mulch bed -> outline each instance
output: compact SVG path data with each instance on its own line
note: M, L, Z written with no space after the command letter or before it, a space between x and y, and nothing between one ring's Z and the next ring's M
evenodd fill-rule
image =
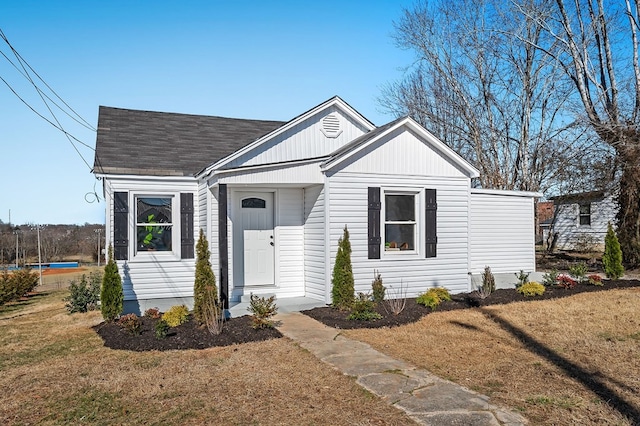
M115 323L101 323L93 328L109 348L135 351L200 349L280 338L282 334L277 329L254 329L251 325L251 317L246 315L241 317L232 318L225 322L222 333L214 336L204 328L197 326L193 320L171 329L166 338L158 340L155 336L155 324L157 320L142 317L141 335L133 335ZM475 292L452 295L452 301L443 302L436 311L445 311L503 304L520 301L546 300L565 297L584 292L603 291L619 288L640 287L640 280L605 280L603 287L584 284L579 284L572 289L548 287L542 296L524 297L512 289L503 289L497 290L485 299L480 299ZM379 304L375 310L384 317L378 320L363 321L346 319L350 313L327 307L316 308L301 312L332 328L343 329L392 327L414 322L433 311L416 303L415 298L409 298L403 311L398 315L393 315L385 310L385 303Z
M135 351L200 349L244 343L262 341L282 337L281 333L274 328L252 329L250 315L236 318L231 318L224 323L222 333L218 335L212 335L205 327L199 327L192 318L186 323L170 329L165 339L156 339L155 334L155 324L159 320L142 317L142 326L140 335L134 335L124 329L116 323L101 323L93 328L103 340L105 346L110 348Z
M567 297L578 293L611 290L609 289L640 287L640 280L604 280L604 286L595 286L587 284L578 284L572 289L565 289L557 287L547 287L543 296L525 297L513 289L501 289L497 290L485 299L480 299L475 292L467 293L462 293L451 295L452 300L441 303L436 311L448 311L478 307L505 304L520 301L546 300ZM301 312L328 326L339 329L375 328L399 326L417 321L423 316L429 314L432 310L416 303L416 298L409 298L403 311L397 317L385 311L385 303L379 304L375 309L384 318L377 320L361 321L347 319L349 312L339 310L329 307L321 307Z

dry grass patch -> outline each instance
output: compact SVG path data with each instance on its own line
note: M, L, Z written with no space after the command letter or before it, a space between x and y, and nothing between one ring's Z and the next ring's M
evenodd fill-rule
M458 311L432 313L416 323L392 329L365 329L344 331L345 335L368 343L380 351L405 360L472 389L490 395L494 402L517 408L535 424L573 425L604 424L637 424L640 418L640 288L579 294L558 300L524 302Z
M336 372L287 339L200 350L156 352L139 352L117 351L106 348L90 327L102 321L98 312L67 315L61 300L68 292L55 292L46 296L33 298L16 309L0 309L0 388L4 390L0 409L0 425L105 424L179 424L292 425L296 424L377 425L402 425L413 423L404 414L361 389L352 379Z

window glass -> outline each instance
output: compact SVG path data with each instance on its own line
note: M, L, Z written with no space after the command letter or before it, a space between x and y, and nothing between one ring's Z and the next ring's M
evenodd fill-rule
M591 223L591 204L589 203L587 204L581 204L579 207L579 221L580 225L590 225Z
M416 226L415 195L394 195L385 195L385 228L385 251L415 250Z
M247 198L242 200L242 208L266 208L266 203L264 199L256 198Z
M172 197L136 197L136 217L137 251L172 251Z

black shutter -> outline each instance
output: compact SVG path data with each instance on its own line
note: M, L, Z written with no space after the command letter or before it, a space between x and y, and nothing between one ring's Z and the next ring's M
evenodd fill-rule
M380 259L381 235L380 229L381 223L381 202L380 187L369 187L368 190L368 259Z
M426 252L426 258L436 257L437 235L437 212L436 189L425 189L425 230Z
M128 192L114 192L114 221L113 225L114 233L114 243L113 241L114 257L117 260L128 260L128 203Z
M181 259L194 259L194 218L193 193L180 193L180 220L181 242Z
M228 240L227 217L227 184L220 184L218 190L218 248L220 267L220 273L219 277L220 285L220 300L222 303L224 309L228 309L229 305L228 294Z

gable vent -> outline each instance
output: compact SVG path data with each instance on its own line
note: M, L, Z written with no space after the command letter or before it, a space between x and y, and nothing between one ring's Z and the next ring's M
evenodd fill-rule
M342 132L340 128L340 122L338 118L335 114L330 114L323 118L321 130L324 135L329 138L335 138L339 136Z

